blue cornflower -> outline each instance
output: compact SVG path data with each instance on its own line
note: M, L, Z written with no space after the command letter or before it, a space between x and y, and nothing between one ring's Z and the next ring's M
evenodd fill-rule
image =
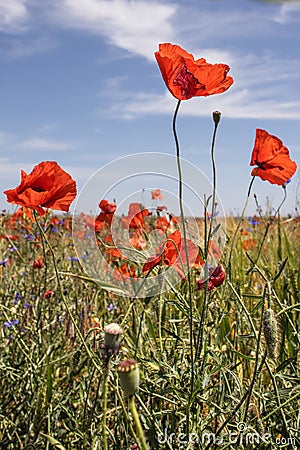
M28 234L24 234L23 237L25 239L32 241L35 239L35 236Z
M5 258L7 259L0 260L0 266L4 266L9 265L9 258Z
M4 322L4 326L8 327L6 328L11 328L12 326L16 326L19 322L19 320L17 319L13 320L9 320Z
M67 259L70 261L79 261L79 259L77 257L73 256L67 256Z
M117 309L115 305L112 304L114 303L110 303L108 307L107 308L108 311L111 312Z
M260 220L256 217L255 216L252 218L248 218L248 223L254 226L257 225L261 224L260 223Z

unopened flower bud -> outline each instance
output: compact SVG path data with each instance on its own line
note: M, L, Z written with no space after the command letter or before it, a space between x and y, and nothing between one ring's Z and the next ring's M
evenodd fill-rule
M120 382L122 388L128 396L132 396L136 391L139 385L140 378L139 373L139 369L137 361L131 359L127 359L120 362L118 366L118 370Z
M116 323L112 323L110 324L105 326L104 329L104 347L107 354L111 355L116 354L119 352L121 339L123 332L122 328Z
M213 120L216 125L219 123L221 116L221 112L219 111L215 111L211 114L213 114Z
M262 326L263 324L263 331L265 342L267 353L270 359L276 359L277 355L278 332L278 326L276 317L274 311L271 309L264 310Z

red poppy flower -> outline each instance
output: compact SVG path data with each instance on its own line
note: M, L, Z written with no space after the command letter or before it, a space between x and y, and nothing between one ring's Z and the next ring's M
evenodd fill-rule
M69 207L76 195L76 183L56 162L46 161L36 165L31 173L27 175L22 169L21 174L21 184L15 188L4 192L7 196L7 201L10 203L18 204L38 211L41 215L45 214L44 208L50 208L56 210L69 211Z
M173 266L177 272L181 275L182 279L185 279L185 275L182 269L182 265L187 263L186 257L186 253L183 239L179 230L177 230L169 235L167 240L162 243L159 248L157 253L149 258L147 260L143 267L143 273L147 272L157 265L161 263L168 266ZM189 262L192 264L194 263L198 256L198 246L191 241L192 240L186 239Z
M169 43L159 44L159 51L154 54L167 87L174 97L180 100L186 100L196 96L207 96L221 93L227 90L234 82L233 78L227 75L230 69L229 65L223 64L208 64L204 58L195 60L193 56L177 45Z
M149 209L141 209L141 205L138 203L132 203L129 205L129 209L128 216L130 220L129 224L129 228L134 229L145 229L145 225L144 218L151 214L148 210Z
M244 241L243 239L242 246L245 251L251 250L255 248L257 243L255 239L245 239Z
M53 294L53 291L48 289L49 290L46 290L44 294L44 298L46 299L50 298Z
M162 194L160 189L155 189L157 190L151 191L152 200L161 200L165 197Z
M215 269L211 269L209 277L207 281L207 287L208 291L210 291L216 287L220 286L224 281L226 276L226 274L225 270L221 264L219 264ZM197 290L204 289L205 287L205 281L203 277L202 279L198 280L196 284L197 284Z
M266 131L261 129L256 129L256 137L250 164L251 166L255 165L259 167L253 169L251 175L254 176L259 176L262 180L266 180L273 184L282 185L286 183L294 174L297 168L296 163L290 159L289 151L278 137L271 135Z
M33 263L33 268L36 269L41 269L43 266L43 262L41 258L36 258Z
M109 201L104 199L100 201L99 206L104 213L112 214L113 213L116 211L116 207L117 208L115 203L113 203L107 202Z

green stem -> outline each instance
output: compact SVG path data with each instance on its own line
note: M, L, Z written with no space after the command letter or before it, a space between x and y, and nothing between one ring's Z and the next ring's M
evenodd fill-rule
M94 356L91 351L88 347L82 334L77 324L69 306L64 294L63 291L57 266L55 255L53 248L43 230L40 224L35 210L33 210L34 217L42 237L46 243L50 251L51 255L57 282L60 295L69 316L74 326L75 330L81 341L88 355L91 359L93 364L97 370L101 371L94 358Z
M190 408L193 394L194 386L194 351L193 328L193 306L191 284L190 270L186 231L184 212L183 205L183 185L181 164L180 155L180 149L178 137L176 129L176 121L181 101L182 100L178 100L177 106L176 106L173 118L173 133L175 142L177 163L179 182L179 199L180 213L182 226L184 245L186 258L187 268L188 293L189 303L189 339L190 349L191 371L190 391L189 398L186 409L186 434L189 435L189 422Z
M102 422L103 442L103 448L104 450L108 450L107 433L106 425L107 405L107 400L108 384L110 365L110 361L108 361L104 373L103 388L102 395L103 403L102 410L103 408L102 415Z
M138 437L139 437L140 443L140 448L143 450L147 450L147 445L145 439L144 433L142 427L139 417L136 407L135 403L135 399L134 395L133 395L129 397L129 405L135 425Z
M212 232L213 222L215 213L216 191L216 182L217 176L215 160L215 142L217 130L219 122L215 122L211 148L211 161L212 165L213 185L212 204L210 224L208 234L207 231L207 202L205 198L204 222L205 228L204 238L205 240L204 244L205 248L204 254L205 256L204 279L205 281L204 289L203 302L196 344L196 354L195 358L197 361L201 354L203 343L203 330L206 313L207 299L209 298L208 291L208 265L207 267L209 249Z
M235 230L234 234L232 238L229 255L227 267L230 272L231 259L234 245L236 237L242 221L243 220L246 209L247 208L250 197L251 191L255 178L255 174L254 174L249 185L248 191L245 203L240 217L236 227Z

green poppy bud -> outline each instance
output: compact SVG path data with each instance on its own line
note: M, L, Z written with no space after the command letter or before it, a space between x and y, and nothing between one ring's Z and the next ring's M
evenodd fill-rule
M132 396L136 391L139 385L140 378L139 373L139 369L137 361L131 359L127 359L120 362L118 366L118 370L120 382L122 388L128 396Z

